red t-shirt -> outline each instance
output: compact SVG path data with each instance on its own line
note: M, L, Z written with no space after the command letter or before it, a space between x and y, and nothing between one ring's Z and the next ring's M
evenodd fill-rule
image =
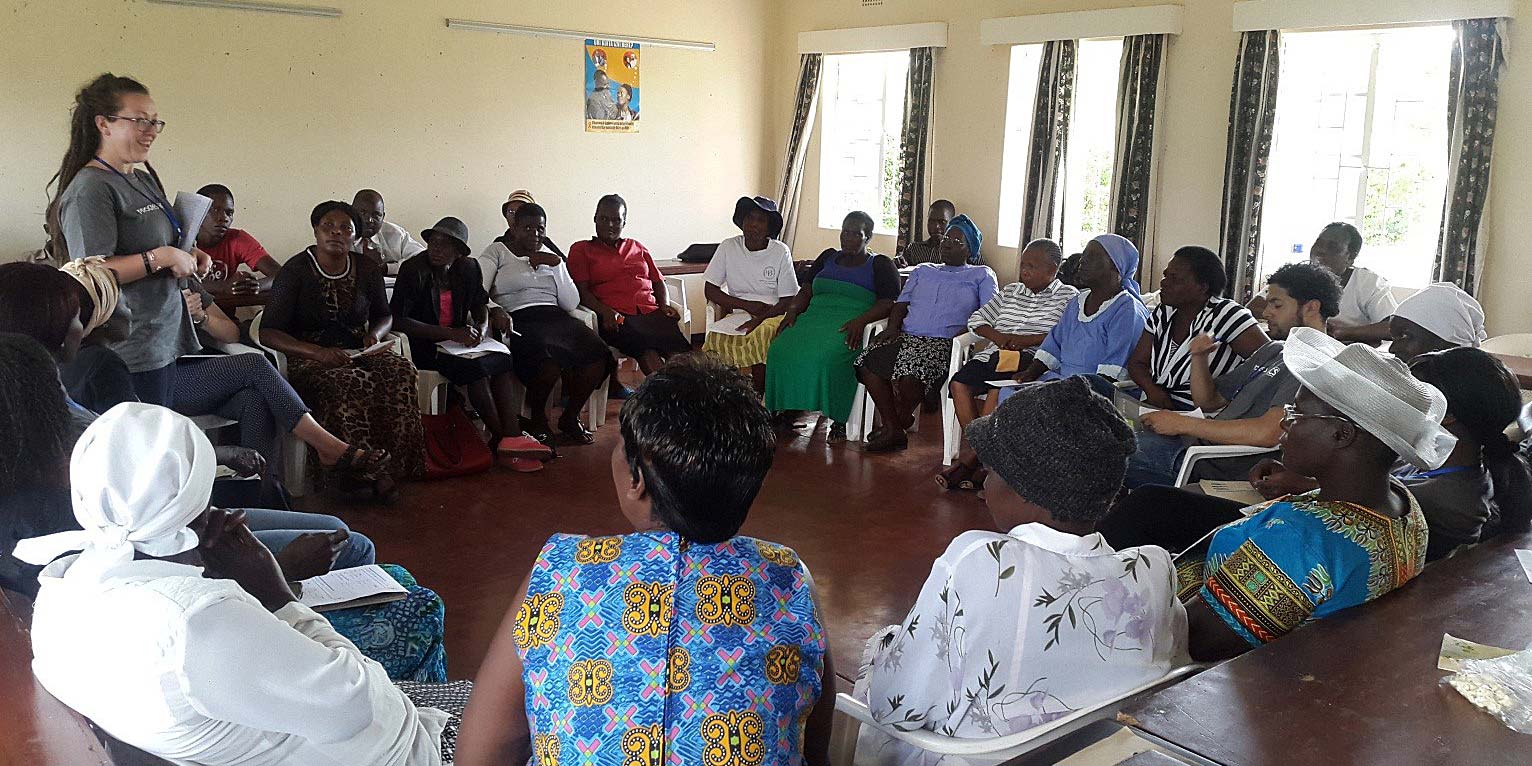
M438 321L438 325L444 327L453 327L454 313L453 295L450 289L440 290L439 297L438 310L439 316Z
M615 249L596 238L573 244L569 250L568 271L575 284L586 284L598 299L618 312L629 315L649 313L657 308L651 281L663 278L646 248L634 239L623 239Z
M237 271L240 264L247 265L253 272L261 259L269 255L256 239L243 230L237 229L230 229L220 243L204 250L212 258L213 268L209 280L221 280L229 278Z

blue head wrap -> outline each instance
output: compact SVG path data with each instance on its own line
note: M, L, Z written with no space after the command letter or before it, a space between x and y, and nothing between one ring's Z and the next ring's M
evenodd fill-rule
M1130 240L1115 234L1102 234L1092 240L1101 245L1105 250L1121 275L1121 287L1137 298L1142 299L1140 287L1135 278L1140 258L1137 248Z
M977 265L982 264L980 253L982 241L982 233L975 224L967 215L963 214L955 217L948 225L948 230L957 229L961 231L969 251L968 264Z

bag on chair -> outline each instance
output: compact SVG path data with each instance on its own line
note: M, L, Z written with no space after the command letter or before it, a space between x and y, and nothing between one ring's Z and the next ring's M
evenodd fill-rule
M479 432L462 408L454 405L440 415L422 414L422 420L425 442L426 480L435 480L474 474L487 471L493 463L493 457Z

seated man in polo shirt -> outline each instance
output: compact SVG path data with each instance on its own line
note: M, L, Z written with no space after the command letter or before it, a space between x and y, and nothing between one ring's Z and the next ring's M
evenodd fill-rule
M365 189L356 192L352 204L362 223L353 251L367 256L384 265L388 274L396 275L403 261L426 250L426 246L412 237L405 228L386 220L386 207L381 194L375 190Z
M594 218L596 237L571 245L568 266L570 275L579 291L581 304L598 314L602 339L620 352L635 359L646 376L659 368L669 356L690 351L691 345L678 328L679 312L668 304L664 279L646 248L636 240L622 237L627 211L625 200L620 195L608 194L598 201Z
M1213 379L1207 360L1217 344L1207 335L1194 336L1189 341L1192 395L1196 405L1206 412L1219 412L1208 420L1166 410L1146 414L1141 421L1148 433L1140 433L1135 454L1130 458L1125 485L1131 489L1148 484L1168 484L1173 482L1184 447L1206 444L1225 444L1276 447L1280 437L1283 406L1293 401L1299 382L1287 371L1282 360L1283 340L1294 327L1305 326L1324 332L1327 321L1337 313L1341 289L1334 275L1324 267L1303 262L1281 267L1269 277L1263 317L1268 324L1268 336L1274 338L1225 375ZM1260 456L1199 462L1197 470L1201 478L1243 479Z
M212 293L252 294L268 288L281 266L254 237L243 230L232 228L235 213L234 196L227 186L220 184L207 184L196 192L212 200L212 204L202 224L197 237L197 246L211 257L212 270L202 285ZM239 272L240 265L246 266L250 271Z

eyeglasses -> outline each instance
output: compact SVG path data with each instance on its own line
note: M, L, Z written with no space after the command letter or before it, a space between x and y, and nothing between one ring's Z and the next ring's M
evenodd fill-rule
M139 132L146 133L152 130L162 133L166 126L166 122L162 120L114 115L103 115L103 117L109 121L125 120L133 123Z
M1288 404L1283 406L1284 414L1283 421L1294 422L1303 419L1331 419L1340 421L1355 425L1355 421L1348 417L1341 415L1332 415L1312 414L1299 412L1294 404Z

